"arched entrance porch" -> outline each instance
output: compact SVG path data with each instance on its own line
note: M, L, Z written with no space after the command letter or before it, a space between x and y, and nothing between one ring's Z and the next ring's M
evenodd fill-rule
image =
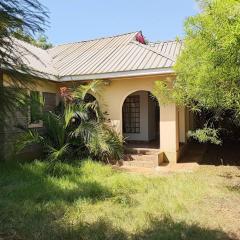
M128 146L140 147L149 148L160 148L160 107L158 102L156 98L154 98L150 92L145 90L140 90L129 94L124 100L122 107L122 132Z

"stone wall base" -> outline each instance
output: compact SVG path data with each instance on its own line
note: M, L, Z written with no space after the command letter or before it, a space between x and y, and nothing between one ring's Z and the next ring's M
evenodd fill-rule
M180 155L180 152L179 151L173 152L161 151L159 162L162 163L171 163L176 164L179 159Z

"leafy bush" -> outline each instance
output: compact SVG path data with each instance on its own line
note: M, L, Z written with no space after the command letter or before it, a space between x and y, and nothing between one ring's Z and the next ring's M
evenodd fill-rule
M188 133L188 137L196 140L200 142L201 143L206 143L208 142L217 145L221 145L222 143L222 142L219 135L219 130L217 129L212 128L208 127L205 124L204 128L195 130L196 131L189 131Z
M61 89L61 95L63 99L62 107L57 112L42 112L41 118L43 122L44 131L39 131L32 129L26 129L17 142L17 152L21 151L30 145L35 144L40 144L43 148L43 150L48 161L53 163L59 160L65 160L78 157L79 158L91 157L91 158L103 161L117 160L121 158L123 153L123 138L107 124L104 115L101 111L97 101L86 97L89 91L96 92L101 86L100 81L94 81L87 85L82 85L73 91L65 87ZM44 104L44 101L39 101L39 104Z

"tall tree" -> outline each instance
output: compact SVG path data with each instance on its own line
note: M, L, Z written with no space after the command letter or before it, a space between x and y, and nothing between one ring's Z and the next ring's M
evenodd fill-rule
M207 141L214 135L217 136L216 131L211 131L218 127L221 120L228 116L238 124L240 123L240 0L199 0L200 12L195 16L188 18L185 23L185 32L184 47L180 56L177 60L175 67L177 78L173 85L173 88L162 83L158 82L155 87L154 93L161 98L165 98L165 101L172 101L176 102L180 105L184 105L195 111L202 113L208 113L203 131L198 131L198 136Z
M18 39L29 43L37 47L41 48L45 50L50 48L53 46L49 41L48 43L48 39L45 35L41 34L41 35L34 38L31 36L25 34L22 30L18 29L17 31L13 33L13 36Z
M21 30L25 35L33 39L36 34L40 34L44 32L44 28L47 23L48 13L45 7L37 0L0 0L0 72L0 137L1 139L0 144L5 144L4 143L4 127L6 123L6 117L21 100L22 96L21 91L22 88L27 86L32 83L31 78L31 70L23 62L21 56L21 52L16 49L13 38L12 37L15 32ZM6 71L12 80L9 84L8 88L4 87L3 76ZM0 159L3 158L3 146L1 145L0 148Z

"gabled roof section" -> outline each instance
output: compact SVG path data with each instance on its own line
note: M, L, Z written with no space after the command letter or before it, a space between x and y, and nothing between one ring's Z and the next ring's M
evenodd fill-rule
M30 69L32 69L35 75L40 77L47 78L53 80L58 80L58 73L55 67L54 66L51 56L47 53L47 51L32 45L28 43L14 38L13 40L15 52L13 53L17 56L15 57L20 57L23 63L27 65Z
M24 61L27 64L32 68L39 72L48 74L60 81L71 80L79 80L99 78L106 78L112 76L126 76L127 73L132 76L148 73L160 73L160 70L172 72L172 68L182 48L182 41L170 41L144 44L138 41L137 36L141 35L141 32L133 32L126 34L80 42L65 44L54 47L48 50L43 50L18 40L16 40L17 47L23 51Z
M164 55L169 57L170 58L174 61L176 61L176 59L179 55L182 49L183 45L183 41L181 40L173 40L169 41L165 41L153 43L150 43L149 46L156 51L159 52Z
M93 40L61 45L53 48L48 51L53 60L55 66L58 70L60 76L78 75L94 73L103 72L106 66L102 66L99 70L99 67L98 67L112 59L120 51L126 50L130 42L134 40L137 32L131 33Z

